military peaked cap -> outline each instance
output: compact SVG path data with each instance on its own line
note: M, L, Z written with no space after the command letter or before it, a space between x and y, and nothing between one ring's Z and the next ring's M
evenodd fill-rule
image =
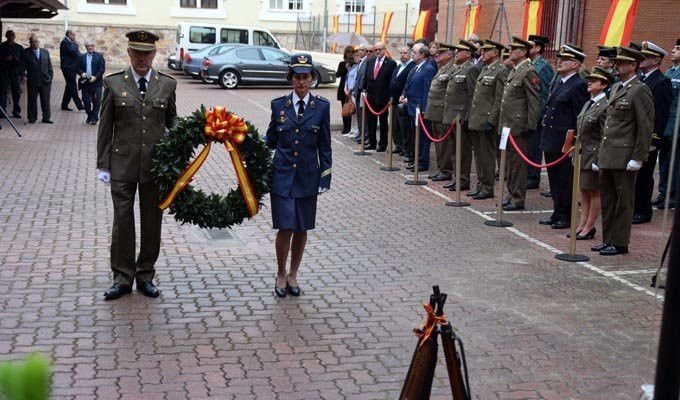
M586 79L598 79L602 81L606 81L610 85L614 82L614 78L611 73L604 69L600 67L595 66L592 70L586 77Z
M643 41L642 44L642 48L641 52L647 56L653 56L660 57L662 58L666 56L667 52L657 45L649 41Z
M141 51L151 51L156 49L156 43L159 39L159 36L149 31L143 30L137 30L126 33L126 37L128 38L128 47L131 49Z
M628 61L635 62L639 63L645 59L645 55L641 52L635 49L628 47L624 47L622 46L617 48L617 55L615 60L620 61Z
M564 58L568 58L575 59L581 62L583 62L586 57L585 52L580 48L574 45L568 44L561 46L561 47L559 52L556 57Z

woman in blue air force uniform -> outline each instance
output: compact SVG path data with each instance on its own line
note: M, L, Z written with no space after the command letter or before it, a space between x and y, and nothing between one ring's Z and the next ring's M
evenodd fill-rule
M327 99L312 94L308 91L312 81L313 65L311 56L307 54L296 54L291 57L290 67L288 76L293 85L293 90L290 94L274 99L271 103L272 114L266 136L268 146L274 150L271 200L273 227L278 230L275 245L277 258L278 270L274 291L278 297L286 297L287 292L293 296L299 296L300 289L297 283L297 274L307 240L307 230L315 228L317 195L330 189L332 163L330 137L330 105ZM290 269L286 274L286 265L289 252L291 256Z

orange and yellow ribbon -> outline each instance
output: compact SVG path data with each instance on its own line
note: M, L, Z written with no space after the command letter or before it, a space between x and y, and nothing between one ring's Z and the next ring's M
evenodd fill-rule
M169 207L175 199L186 187L205 161L210 151L212 141L216 141L224 144L231 157L232 163L236 172L239 186L251 218L258 213L258 202L253 189L241 156L238 147L245 139L248 132L248 128L244 120L229 112L223 107L219 107L205 112L206 122L204 129L204 136L209 139L205 147L180 176L177 180L172 190L159 206L163 210Z
M422 328L418 329L414 329L415 335L421 339L419 347L422 346L431 335L437 325L446 325L448 322L445 316L437 316L432 306L427 303L423 304L427 314L426 319Z

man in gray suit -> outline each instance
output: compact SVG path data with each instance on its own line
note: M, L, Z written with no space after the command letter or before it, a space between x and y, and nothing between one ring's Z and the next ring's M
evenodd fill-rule
M358 50L362 57L357 71L356 82L353 89L352 94L356 101L358 126L360 131L358 135L354 139L358 142L362 138L360 138L362 122L361 93L366 87L366 68L367 62L373 51L373 46L369 45L367 46L361 45ZM365 135L367 131L367 126L363 126L363 131ZM365 146L370 146L367 142Z
M29 38L29 47L24 50L24 66L22 69L22 81L26 82L27 86L28 104L28 119L29 123L35 123L37 119L37 98L40 97L40 103L43 117L41 122L51 124L50 95L53 76L53 70L49 53L46 49L39 47L40 41L36 34L31 34Z

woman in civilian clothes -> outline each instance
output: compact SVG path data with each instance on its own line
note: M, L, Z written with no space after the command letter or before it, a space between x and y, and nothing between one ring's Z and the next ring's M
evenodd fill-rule
M588 91L592 98L585 104L577 120L577 135L582 147L581 151L582 155L581 161L580 184L582 213L577 229L576 240L586 240L593 239L596 232L595 223L599 215L601 207L600 191L598 180L598 172L592 170L592 164L595 162L604 127L608 100L606 94L607 89L613 81L613 76L603 68L594 67L591 73L586 77L588 84Z
M348 99L348 97L344 89L349 69L354 62L353 55L354 51L352 46L346 46L343 53L343 60L339 62L336 72L336 77L340 79L337 91L337 100L341 102L341 108ZM351 116L343 117L343 127L342 134L349 134L351 127Z
M330 104L327 99L309 93L313 70L312 57L307 54L296 54L291 57L288 78L293 84L293 90L290 94L274 99L271 103L272 114L266 136L268 146L274 150L271 197L273 228L278 230L275 243L278 271L274 290L277 297L300 296L300 290L297 280L297 275L307 240L307 231L315 228L317 195L330 189L331 175ZM290 269L286 271L286 266L289 252L291 256Z
M358 109L357 105L354 98L351 94L356 83L357 79L357 74L361 59L360 53L355 51L352 55L353 59L350 67L348 71L347 78L345 82L344 88L344 92L348 99L354 103L356 109ZM359 130L358 126L357 119L350 116L351 123L351 127L349 132L344 135L347 136L351 136L353 137L359 134Z

